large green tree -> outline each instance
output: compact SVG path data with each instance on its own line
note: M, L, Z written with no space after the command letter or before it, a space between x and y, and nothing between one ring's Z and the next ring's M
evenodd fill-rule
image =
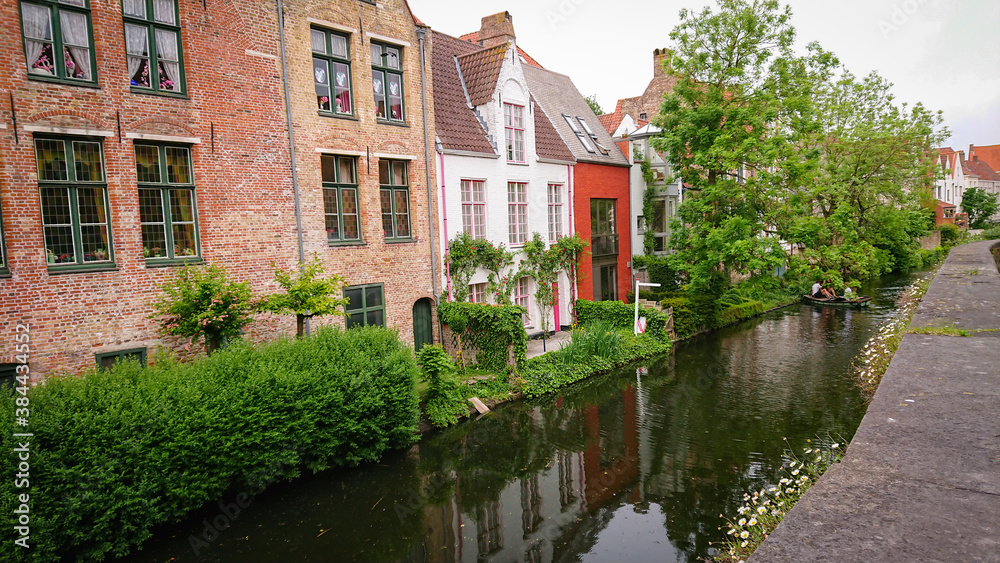
M1000 209L1000 205L997 194L991 194L980 188L972 188L967 190L963 193L961 205L963 212L968 212L970 228L977 229L985 228L990 217Z

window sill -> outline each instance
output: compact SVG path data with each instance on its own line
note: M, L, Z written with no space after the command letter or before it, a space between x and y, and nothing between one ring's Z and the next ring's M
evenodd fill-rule
M355 241L328 241L328 246L331 248L354 247L366 247L369 245L364 241L359 240Z
M419 242L412 238L384 238L386 244L413 244Z
M158 268L187 265L196 265L203 264L204 262L203 258L199 256L195 257L181 258L146 258L146 268Z
M0 279L11 278L12 276L11 272L6 268L0 268Z
M61 78L45 74L37 73L33 73L29 71L27 74L29 80L69 86L80 87L95 89L100 89L100 84L96 81L90 82Z
M511 161L507 161L506 164L510 165L519 166L528 166L530 165L526 162Z
M378 124L409 128L411 126L404 121L395 121L379 117L376 117L376 121Z
M47 270L49 275L56 275L78 273L88 273L101 272L118 271L118 266L114 263L102 263L98 264L77 264L61 266L62 265L48 265Z
M355 121L359 121L359 118L355 114L342 113L338 114L338 113L319 110L318 115L322 117L333 118Z
M134 94L139 94L187 100L191 99L186 92L171 92L154 90L130 86L130 92Z

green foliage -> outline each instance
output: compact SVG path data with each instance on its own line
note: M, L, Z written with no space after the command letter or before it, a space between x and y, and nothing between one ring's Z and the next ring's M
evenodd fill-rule
M714 297L706 295L679 295L661 300L660 304L664 309L673 307L674 328L676 335L680 338L686 338L699 332L721 326L718 319L718 302Z
M251 322L259 306L247 282L236 282L229 279L223 266L215 264L202 267L182 266L162 287L163 294L158 301L152 304L155 312L149 317L159 322L161 333L191 338L194 343L200 338L204 338L207 353L211 354L224 340L238 337L243 327Z
M294 478L302 472L377 461L387 449L404 447L414 442L418 412L415 382L418 371L411 352L393 331L376 327L364 327L345 332L326 327L312 338L280 341L258 348L240 340L206 358L182 364L162 358L146 369L127 361L107 371L92 370L80 377L53 377L28 392L32 406L31 485L31 550L17 553L32 561L51 561L73 553L78 560L96 561L112 555L121 557L150 537L153 527L180 520L206 504L245 493L251 497L275 482ZM0 417L2 448L9 453L15 447L14 398L4 392ZM14 478L0 481L0 499L15 499ZM14 558L16 546L6 540L0 550L0 559ZM4 455L3 473L14 475L16 458Z
M560 265L560 257L555 247L548 249L540 234L535 232L530 240L525 243L523 248L524 258L521 262L518 276L529 276L536 282L534 296L536 302L541 312L541 326L544 333L550 330L549 321L549 314L555 303L555 296L553 290L553 284L557 282Z
M645 184L645 188L643 194L642 209L646 222L646 228L643 235L643 249L645 255L652 255L655 247L655 232L649 226L655 219L655 210L653 201L659 193L658 189L654 184L654 174L652 171L650 162L643 158L640 163L641 174Z
M422 379L428 382L429 386L425 396L425 412L428 420L437 427L445 427L455 423L459 417L468 415L468 407L459 390L458 384L454 377L454 366L447 354L440 345L426 345L418 352L417 359L422 371Z
M983 231L979 236L984 240L991 240L1000 239L1000 226L995 226L990 228Z
M763 303L759 301L750 301L727 307L719 311L718 316L718 322L722 326L734 323L760 314L767 310L767 306Z
M937 227L941 234L941 241L942 245L947 245L956 242L961 238L962 232L958 226L948 223L944 223Z
M988 192L982 188L972 188L965 191L962 195L962 211L969 214L969 227L973 229L982 229L986 227L991 216L1000 210L1000 202L998 202L998 194Z
M605 322L616 328L632 332L634 320L634 304L630 305L619 301L599 301L577 300L578 323L585 326L598 322ZM669 335L665 330L668 319L667 315L657 310L640 307L640 316L645 316L647 320L646 333L658 339L669 340Z
M638 359L669 352L671 345L670 339L660 339L648 334L633 335L631 329L611 328L611 323L589 325L575 331L571 344L562 349L530 359L520 373L522 380L521 390L527 397L534 397L545 394L598 373L606 372L616 367ZM601 351L600 355L586 353L589 351Z
M510 304L510 298L516 279L512 276L501 276L500 272L513 264L514 254L506 249L502 243L495 247L489 240L477 239L464 232L458 234L449 244L445 258L453 281L452 294L455 301L464 301L468 300L469 282L479 267L490 271L487 289L501 304Z
M515 366L519 366L526 360L526 349L527 335L521 318L526 312L524 308L516 305L492 305L461 302L443 302L438 305L438 316L442 323L449 326L456 334L460 334L463 341L478 349L476 361L482 368L497 373L505 373L509 371L508 358L512 351ZM462 331L457 329L464 323Z
M302 338L304 331L304 319L308 316L344 315L343 307L347 304L348 300L342 296L344 282L343 278L335 274L329 277L324 277L324 269L318 256L314 255L313 259L305 264L301 273L275 268L274 275L277 282L285 290L285 294L272 294L265 299L262 308L277 314L295 313L297 317L297 336Z
M559 269L563 271L567 274L570 289L576 287L577 280L579 276L579 269L581 261L585 256L589 243L581 238L575 231L572 235L559 237L549 251L554 252Z
M651 282L661 284L659 291L679 291L681 287L679 282L679 278L675 263L675 257L671 255L658 256L648 255L637 255L633 256L633 265L637 268L646 268Z
M590 107L594 114L598 116L603 115L604 113L598 102L596 98L596 94L592 94L584 97L585 100Z

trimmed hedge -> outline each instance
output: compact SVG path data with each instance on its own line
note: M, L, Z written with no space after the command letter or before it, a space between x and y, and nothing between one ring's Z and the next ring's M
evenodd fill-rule
M718 315L719 326L728 325L753 316L761 314L767 310L767 306L763 303L759 301L749 301L744 303L732 306L721 310Z
M314 337L292 341L280 341L258 349L239 341L205 359L183 364L164 359L145 369L133 363L118 364L111 372L90 371L80 377L53 377L29 391L31 415L30 527L30 551L13 547L12 526L7 526L0 558L26 557L33 561L52 561L71 553L77 560L98 561L110 553L120 557L148 538L154 525L182 520L190 512L229 493L254 495L274 481L294 478L304 469L316 471L335 466L352 466L379 459L387 449L407 446L415 440L419 410L415 383L418 372L411 350L391 331L381 328L358 328L345 332L325 327ZM2 442L7 453L2 471L11 477L15 472L13 432L19 432L12 419L15 399L3 393ZM12 478L0 481L0 507L10 520L16 494Z
M581 299L576 301L576 310L578 323L585 326L596 321L605 321L618 328L632 331L634 320L634 304L627 304L620 301L590 301ZM669 339L669 335L664 331L669 318L666 314L654 309L640 308L640 316L645 316L647 320L646 333L660 338Z
M718 303L714 298L707 296L678 296L661 299L660 303L664 309L672 307L673 311L675 332L679 338L686 338L700 331L720 326L718 320Z

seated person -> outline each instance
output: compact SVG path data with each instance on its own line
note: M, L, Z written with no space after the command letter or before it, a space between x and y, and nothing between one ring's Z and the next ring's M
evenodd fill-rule
M817 298L823 298L824 296L822 293L822 285L817 281L812 285L811 292L812 297Z
M844 293L844 298L848 300L853 300L856 296L854 292L851 287L850 288L849 286L845 288Z

